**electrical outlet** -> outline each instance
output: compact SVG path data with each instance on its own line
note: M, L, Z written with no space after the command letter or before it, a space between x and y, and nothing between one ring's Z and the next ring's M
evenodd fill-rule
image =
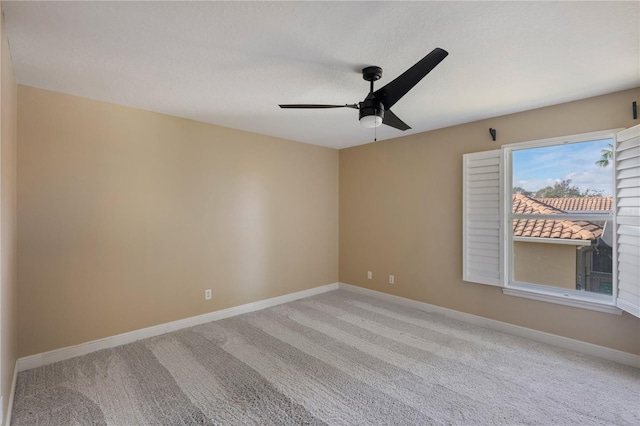
M394 284L394 280L395 281L394 275L389 275L389 284Z
M212 290L210 289L206 289L205 292L205 300L211 300L212 298Z
M367 277L370 281L373 277L373 275L372 271L368 271L367 273Z

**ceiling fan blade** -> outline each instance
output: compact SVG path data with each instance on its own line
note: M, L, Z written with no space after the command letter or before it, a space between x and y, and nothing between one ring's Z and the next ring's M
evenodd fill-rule
M386 111L390 108L445 58L449 53L441 48L436 48L422 59L398 77L373 93L374 97L384 105Z
M405 123L397 116L390 110L386 110L384 113L383 124L390 126L403 131L411 129L412 128Z
M337 108L342 108L346 107L355 109L359 109L358 104L333 105L317 104L279 104L280 108L286 108L309 109L314 109Z

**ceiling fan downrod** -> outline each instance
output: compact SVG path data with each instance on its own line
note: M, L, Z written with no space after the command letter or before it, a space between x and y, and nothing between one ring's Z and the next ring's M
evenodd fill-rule
M379 80L382 76L382 68L377 66L370 66L362 69L363 79L370 82L370 91L367 97L364 101L359 103L359 120L361 125L366 128L374 128L379 126L383 123L384 115L384 105L374 97L374 81Z

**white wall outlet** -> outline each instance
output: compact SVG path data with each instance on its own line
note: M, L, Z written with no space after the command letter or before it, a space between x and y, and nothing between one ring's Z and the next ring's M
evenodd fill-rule
M212 298L212 290L210 289L206 289L205 292L205 300L211 300Z
M389 275L389 284L394 284L394 280L395 281L394 275Z
M368 271L367 273L367 277L370 281L373 277L373 275L372 271Z

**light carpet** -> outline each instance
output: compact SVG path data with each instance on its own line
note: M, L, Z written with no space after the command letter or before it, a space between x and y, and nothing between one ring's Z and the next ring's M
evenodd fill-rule
M321 424L334 425L420 425L443 424L472 425L640 425L640 370L475 326L338 289L328 293L247 314L186 329L19 373L12 419L12 425L284 425Z

